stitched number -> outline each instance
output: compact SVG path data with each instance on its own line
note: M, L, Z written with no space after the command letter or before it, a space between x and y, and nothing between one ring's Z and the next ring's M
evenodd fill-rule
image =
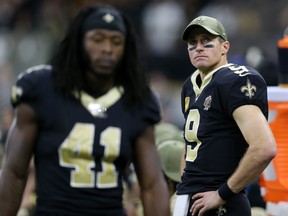
M101 133L100 142L100 144L104 146L105 148L104 152L104 156L101 163L102 165L102 172L98 173L97 178L97 183L96 183L98 188L107 188L116 187L117 185L118 172L116 170L113 161L119 156L120 148L121 132L119 128L113 127L109 127Z
M233 65L228 68L230 69L236 74L240 76L245 76L249 74L251 74L251 72L249 72L249 70L244 66L239 66L235 67L235 65Z
M94 137L94 132L95 130L94 125L88 124L77 123L73 128L68 136L61 145L59 149L59 157L61 166L74 169L71 172L71 176L70 183L71 187L93 187L95 179L95 173L90 169L95 168L95 162L92 156Z
M185 126L185 139L189 142L195 143L196 141L196 145L192 150L192 146L187 145L186 150L186 161L194 162L198 154L198 150L201 144L201 142L198 138L197 136L200 120L200 115L198 110L194 109L191 109L189 113Z
M58 150L59 154L60 165L64 167L71 168L70 186L78 188L90 188L95 187L95 179L96 173L92 169L96 167L95 161L93 155L93 149L95 126L91 124L76 123L71 131L68 136L61 145ZM109 127L102 132L100 136L101 145L105 146L104 155L101 163L102 167L102 171L98 173L96 185L97 187L106 188L117 187L117 172L114 165L113 161L118 157L120 149L120 136L121 132L119 128L115 128Z

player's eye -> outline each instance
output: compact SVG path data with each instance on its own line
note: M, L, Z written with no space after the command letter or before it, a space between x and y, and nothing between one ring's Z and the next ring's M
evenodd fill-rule
M113 37L112 40L113 45L118 46L119 45L123 45L124 43L124 39L121 37L115 36L117 37Z
M198 41L195 39L190 39L188 42L188 51L191 51L196 49Z
M189 44L187 49L189 50L187 51L192 51L196 49L196 45L191 45Z
M204 38L202 41L202 42L204 45L208 43L213 39L210 38Z
M102 42L104 39L104 37L100 35L95 35L87 39L90 39L91 42L98 43Z

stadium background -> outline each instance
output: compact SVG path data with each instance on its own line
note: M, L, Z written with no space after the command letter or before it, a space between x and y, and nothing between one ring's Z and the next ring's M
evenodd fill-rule
M138 34L143 63L147 70L151 74L152 84L160 99L163 106L163 114L164 120L181 126L183 121L179 106L179 88L184 80L194 69L190 63L186 51L186 45L181 39L181 34L184 26L194 17L201 14L213 16L220 20L226 27L229 39L232 44L228 60L238 63L250 65L257 68L263 75L269 85L277 85L277 41L282 38L284 29L288 26L288 5L287 0L279 0L271 2L270 0L245 0L241 1L235 0L139 0L106 0L100 1L94 0L0 0L0 104L1 112L9 105L10 89L18 74L25 69L33 65L46 63L65 30L70 17L82 6L95 2L106 2L116 6L127 13L132 18Z
M264 77L269 86L278 86L278 80L277 41L283 37L284 30L288 25L288 0L279 0L275 1L267 0L171 0L66 0L0 0L0 128L0 162L3 152L4 142L11 122L10 91L12 85L21 71L38 64L45 64L54 50L65 31L69 20L81 6L95 2L109 3L119 8L128 14L131 18L138 34L139 44L144 65L151 76L151 84L158 95L162 106L163 116L163 121L172 123L181 128L183 123L183 119L180 107L180 92L183 81L195 70L189 61L186 49L186 44L181 39L182 30L193 17L200 15L208 15L219 19L225 26L231 46L228 58L231 62L249 65L256 68Z

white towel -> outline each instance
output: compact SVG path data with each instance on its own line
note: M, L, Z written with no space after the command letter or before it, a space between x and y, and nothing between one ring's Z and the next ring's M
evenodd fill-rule
M186 216L188 212L190 197L190 195L186 194L184 195L177 195L174 209L173 214L173 216Z

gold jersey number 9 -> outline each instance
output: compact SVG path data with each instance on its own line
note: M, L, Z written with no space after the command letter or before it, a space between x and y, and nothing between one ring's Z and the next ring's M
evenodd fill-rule
M189 112L186 122L185 127L185 138L188 142L195 143L196 143L196 146L194 148L190 145L186 145L186 161L193 162L194 162L198 155L198 150L201 144L201 142L198 138L197 135L200 122L200 116L199 111L195 109L191 109Z

